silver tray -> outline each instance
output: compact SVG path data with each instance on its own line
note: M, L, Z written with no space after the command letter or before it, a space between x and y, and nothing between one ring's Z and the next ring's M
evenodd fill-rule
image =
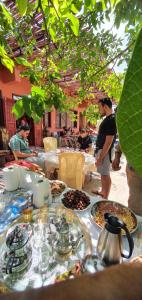
M137 219L134 213L134 212L127 207L117 202L108 200L102 200L98 201L92 206L91 211L91 217L93 221L98 227L102 229L103 228L105 224L104 215L105 212L110 213L116 216L125 223L126 223L128 230L132 233L136 231L138 224ZM124 229L123 231L122 229L122 234L125 235Z
M90 236L85 224L70 210L65 209L63 206L60 206L55 208L54 207L38 209L33 211L32 221L30 224L30 228L32 225L32 235L30 240L30 244L32 248L32 261L28 268L22 272L14 274L5 274L2 270L4 262L4 256L6 249L6 245L5 240L7 231L2 235L0 242L0 281L6 285L9 289L17 291L22 291L29 288L37 288L51 284L52 284L64 273L70 270L79 262L81 263L85 256L92 254L92 245ZM80 240L79 245L74 249L64 255L60 255L56 250L57 244L56 244L58 232L54 225L57 222L59 222L63 215L64 215L70 227L70 231L75 241L80 235L82 236ZM14 225L23 222L22 217L13 222L10 228Z

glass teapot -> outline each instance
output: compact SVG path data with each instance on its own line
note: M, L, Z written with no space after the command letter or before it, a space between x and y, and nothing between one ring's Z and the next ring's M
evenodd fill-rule
M78 237L75 241L74 239L72 240L73 237L70 230L68 222L66 220L65 216L63 215L61 219L61 221L59 225L59 235L58 240L56 244L56 250L59 255L65 255L73 251L79 246L80 242L83 237L83 235L78 236Z
M128 230L126 224L120 220L115 216L112 215L108 213L105 213L104 216L106 222L105 226L102 230L99 237L97 247L97 252L100 258L104 261L106 265L116 264L121 262L122 258L130 258L132 254L134 246L134 243L129 231ZM129 254L125 255L122 251L121 228L125 231L129 246Z

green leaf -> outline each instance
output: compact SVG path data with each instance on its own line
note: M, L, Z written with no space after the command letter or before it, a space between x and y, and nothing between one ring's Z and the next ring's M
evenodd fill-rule
M32 119L33 118L35 123L39 123L41 119L41 117L40 117L35 113L33 113L32 115Z
M18 100L17 100L12 109L12 113L14 113L16 117L16 119L17 119L23 116L24 112L23 103L22 99Z
M85 4L88 8L91 4L91 0L85 0Z
M78 18L76 18L73 14L69 13L68 12L67 16L70 20L71 21L71 25L70 26L75 36L78 36L79 32L79 22Z
M135 47L133 53L126 75L122 93L120 102L118 107L117 118L117 122L120 141L121 146L122 150L125 154L128 161L141 176L142 174L142 30L141 30L137 39Z
M54 28L50 26L49 28L49 32L54 43L56 40L56 33L54 29L52 29Z
M14 66L14 62L9 58L8 57L6 58L1 58L1 62L12 74L13 72Z
M78 9L73 3L71 6L71 11L74 13L78 13Z
M13 19L10 13L3 3L0 3L0 8L2 9L3 13L7 20L9 24L11 24Z
M25 58L21 57L17 57L19 58L16 58L16 62L21 65L23 65L27 67L32 67L32 64L28 62Z
M21 16L25 15L27 10L28 0L16 0L16 4L18 8L19 12L21 15Z
M32 99L30 96L26 96L26 95L22 97L23 104L23 108L26 113L30 118L32 113L31 107L31 103Z
M44 90L41 88L37 86L33 86L31 90L31 91L33 95L36 94L41 95L39 96L45 97L45 90Z

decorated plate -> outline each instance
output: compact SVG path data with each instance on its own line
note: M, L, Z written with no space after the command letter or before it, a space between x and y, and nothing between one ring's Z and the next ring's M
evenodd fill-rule
M58 197L67 189L67 185L62 181L56 180L50 180L51 190L52 197L56 198L57 197Z
M90 206L91 203L90 198L87 193L83 192L79 190L75 190L71 189L64 193L62 200L63 205L67 208L76 211L82 211L87 210Z
M103 228L105 224L104 214L106 213L110 213L115 216L117 217L127 225L128 230L132 233L136 230L138 225L137 223L137 219L134 213L127 207L117 202L113 201L106 200L102 200L97 202L92 206L91 210L91 214L93 221L100 227L98 228ZM122 229L122 233L125 234L125 233Z

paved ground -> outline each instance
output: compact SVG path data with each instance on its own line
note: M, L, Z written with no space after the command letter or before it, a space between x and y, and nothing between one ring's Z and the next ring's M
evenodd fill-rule
M128 194L129 194L126 175L125 169L126 167L126 161L124 157L123 156L121 163L121 170L116 172L112 171L111 170L111 175L112 183L109 199L112 200L119 202L125 205L129 204L128 203ZM85 184L84 191L85 189L88 193L93 195L90 191L94 188L98 189L101 185L100 176L98 173L93 173L92 179L91 182L89 177L87 177ZM100 199L100 197L97 198Z

